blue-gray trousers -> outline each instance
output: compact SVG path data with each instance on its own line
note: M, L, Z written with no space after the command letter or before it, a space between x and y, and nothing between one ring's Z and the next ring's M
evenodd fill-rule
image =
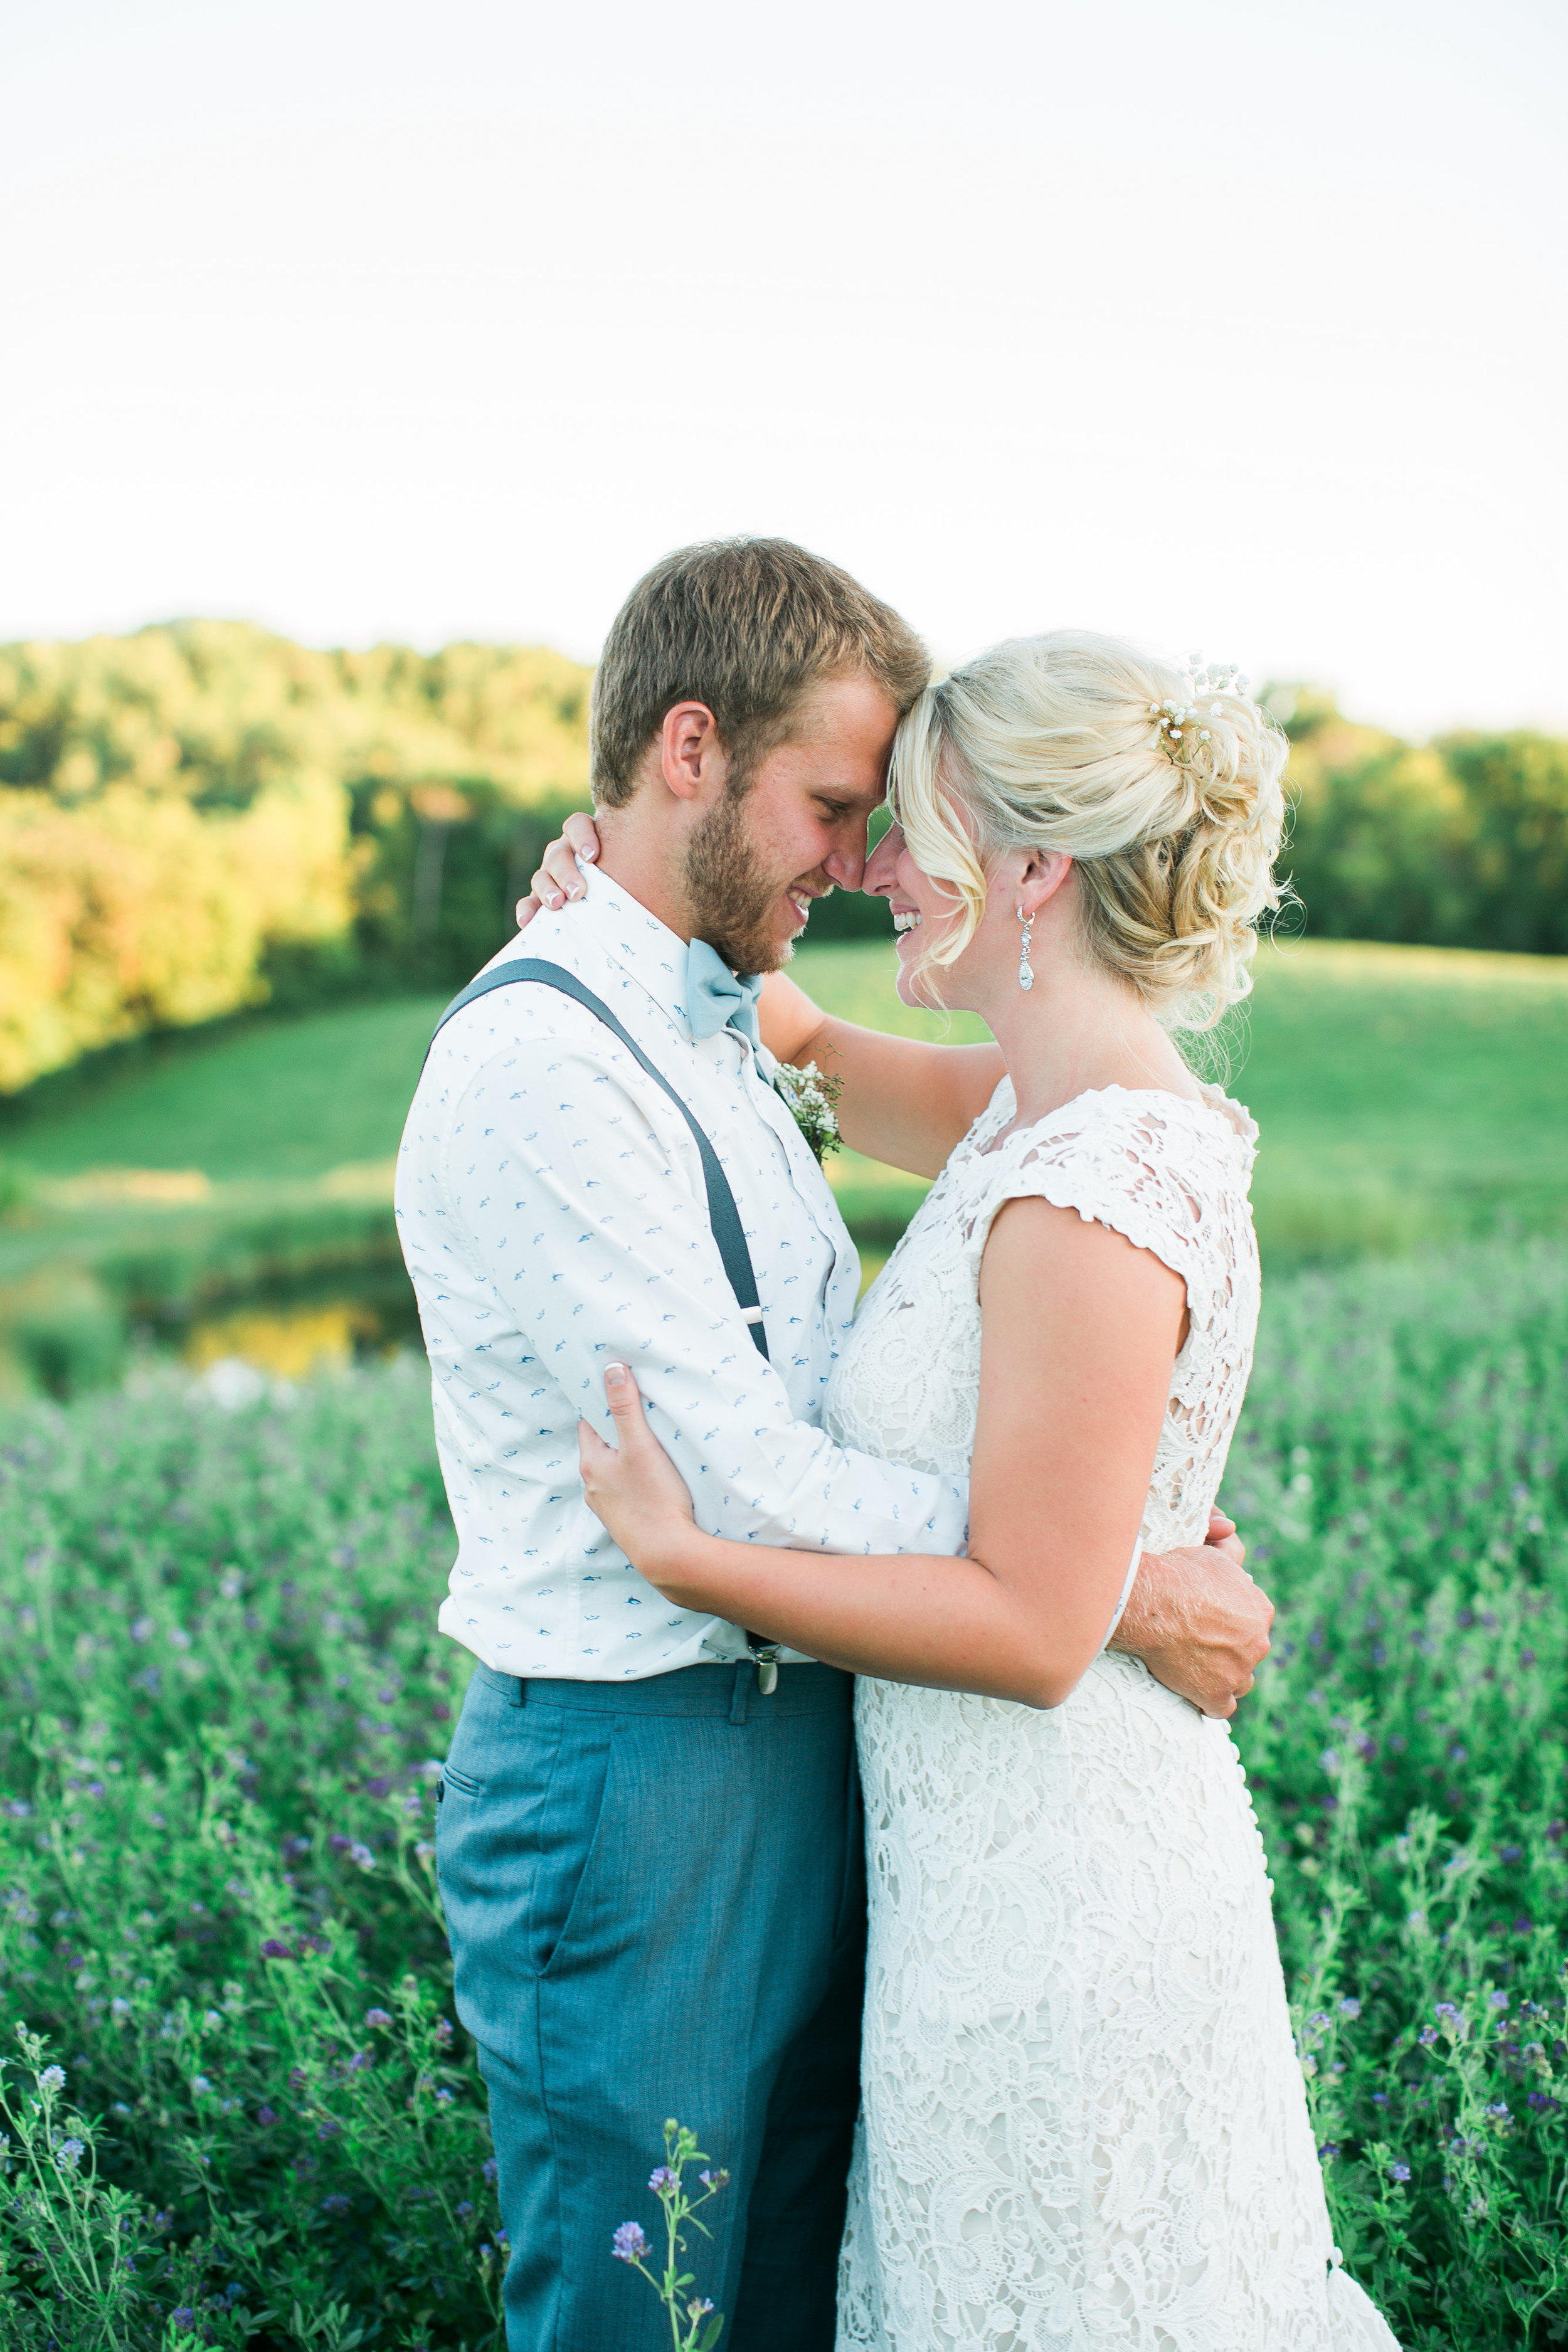
M454 1955L458 2014L477 2041L489 2094L502 2216L511 2242L505 2292L509 2352L668 2352L670 2326L649 2284L611 2253L616 2226L635 2219L662 2256L661 2210L647 2188L668 2116L689 2125L731 2183L704 2211L714 2239L686 2231L692 2289L727 2315L721 2352L833 2352L836 2266L855 2112L864 1965L865 1885L849 1676L822 1665L785 1665L765 1698L751 1664L697 1666L625 1685L518 1679L479 1667L470 1685L441 1786L437 1866Z

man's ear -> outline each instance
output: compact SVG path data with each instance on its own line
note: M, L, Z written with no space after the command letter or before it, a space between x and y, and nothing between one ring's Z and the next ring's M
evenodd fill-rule
M707 797L715 788L723 789L729 761L721 745L713 713L703 703L692 701L679 704L666 713L662 726L659 749L661 775L667 787L677 798L689 802Z

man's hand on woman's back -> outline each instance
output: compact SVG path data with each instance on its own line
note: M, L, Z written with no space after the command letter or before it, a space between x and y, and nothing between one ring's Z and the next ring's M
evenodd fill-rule
M1111 1647L1139 1656L1157 1679L1210 1717L1228 1717L1235 1713L1237 1700L1252 1687L1255 1669L1268 1651L1274 1606L1243 1567L1245 1550L1231 1520L1212 1512L1207 1544L1144 1556Z

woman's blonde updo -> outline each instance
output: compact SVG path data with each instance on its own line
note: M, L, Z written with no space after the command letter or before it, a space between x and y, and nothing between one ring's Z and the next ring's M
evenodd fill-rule
M1287 739L1234 684L1207 684L1111 638L1075 630L1005 642L925 691L902 721L891 758L889 800L918 866L953 892L956 919L932 937L917 970L952 964L972 939L985 908L988 861L1022 847L1070 853L1077 866L1083 950L1128 982L1167 1027L1209 1027L1249 992L1258 919L1282 901L1271 867L1283 833Z

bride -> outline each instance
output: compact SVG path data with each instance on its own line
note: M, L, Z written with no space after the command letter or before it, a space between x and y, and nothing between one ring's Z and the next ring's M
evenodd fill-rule
M823 1422L839 1442L935 1473L973 1465L969 1556L841 1559L707 1538L622 1366L606 1380L619 1451L581 1429L587 1499L631 1560L667 1595L856 1672L871 1893L862 2109L841 2271L838 2351L916 2352L1388 2352L1394 2338L1334 2250L1288 2016L1261 1843L1231 1738L1106 1644L1140 1553L1201 1542L1244 1397L1259 1280L1247 1194L1256 1130L1246 1111L1193 1076L1170 1035L1245 995L1258 917L1275 904L1285 744L1233 677L1193 679L1103 637L1066 632L1005 644L926 692L900 729L889 779L894 825L870 858L864 887L891 901L902 998L975 1010L995 1036L1006 1071L977 1119L947 1074L971 1060L827 1020L787 979L770 978L762 1003L768 1045L842 1079L841 1121L857 1146L938 1180L863 1304L829 1388Z

